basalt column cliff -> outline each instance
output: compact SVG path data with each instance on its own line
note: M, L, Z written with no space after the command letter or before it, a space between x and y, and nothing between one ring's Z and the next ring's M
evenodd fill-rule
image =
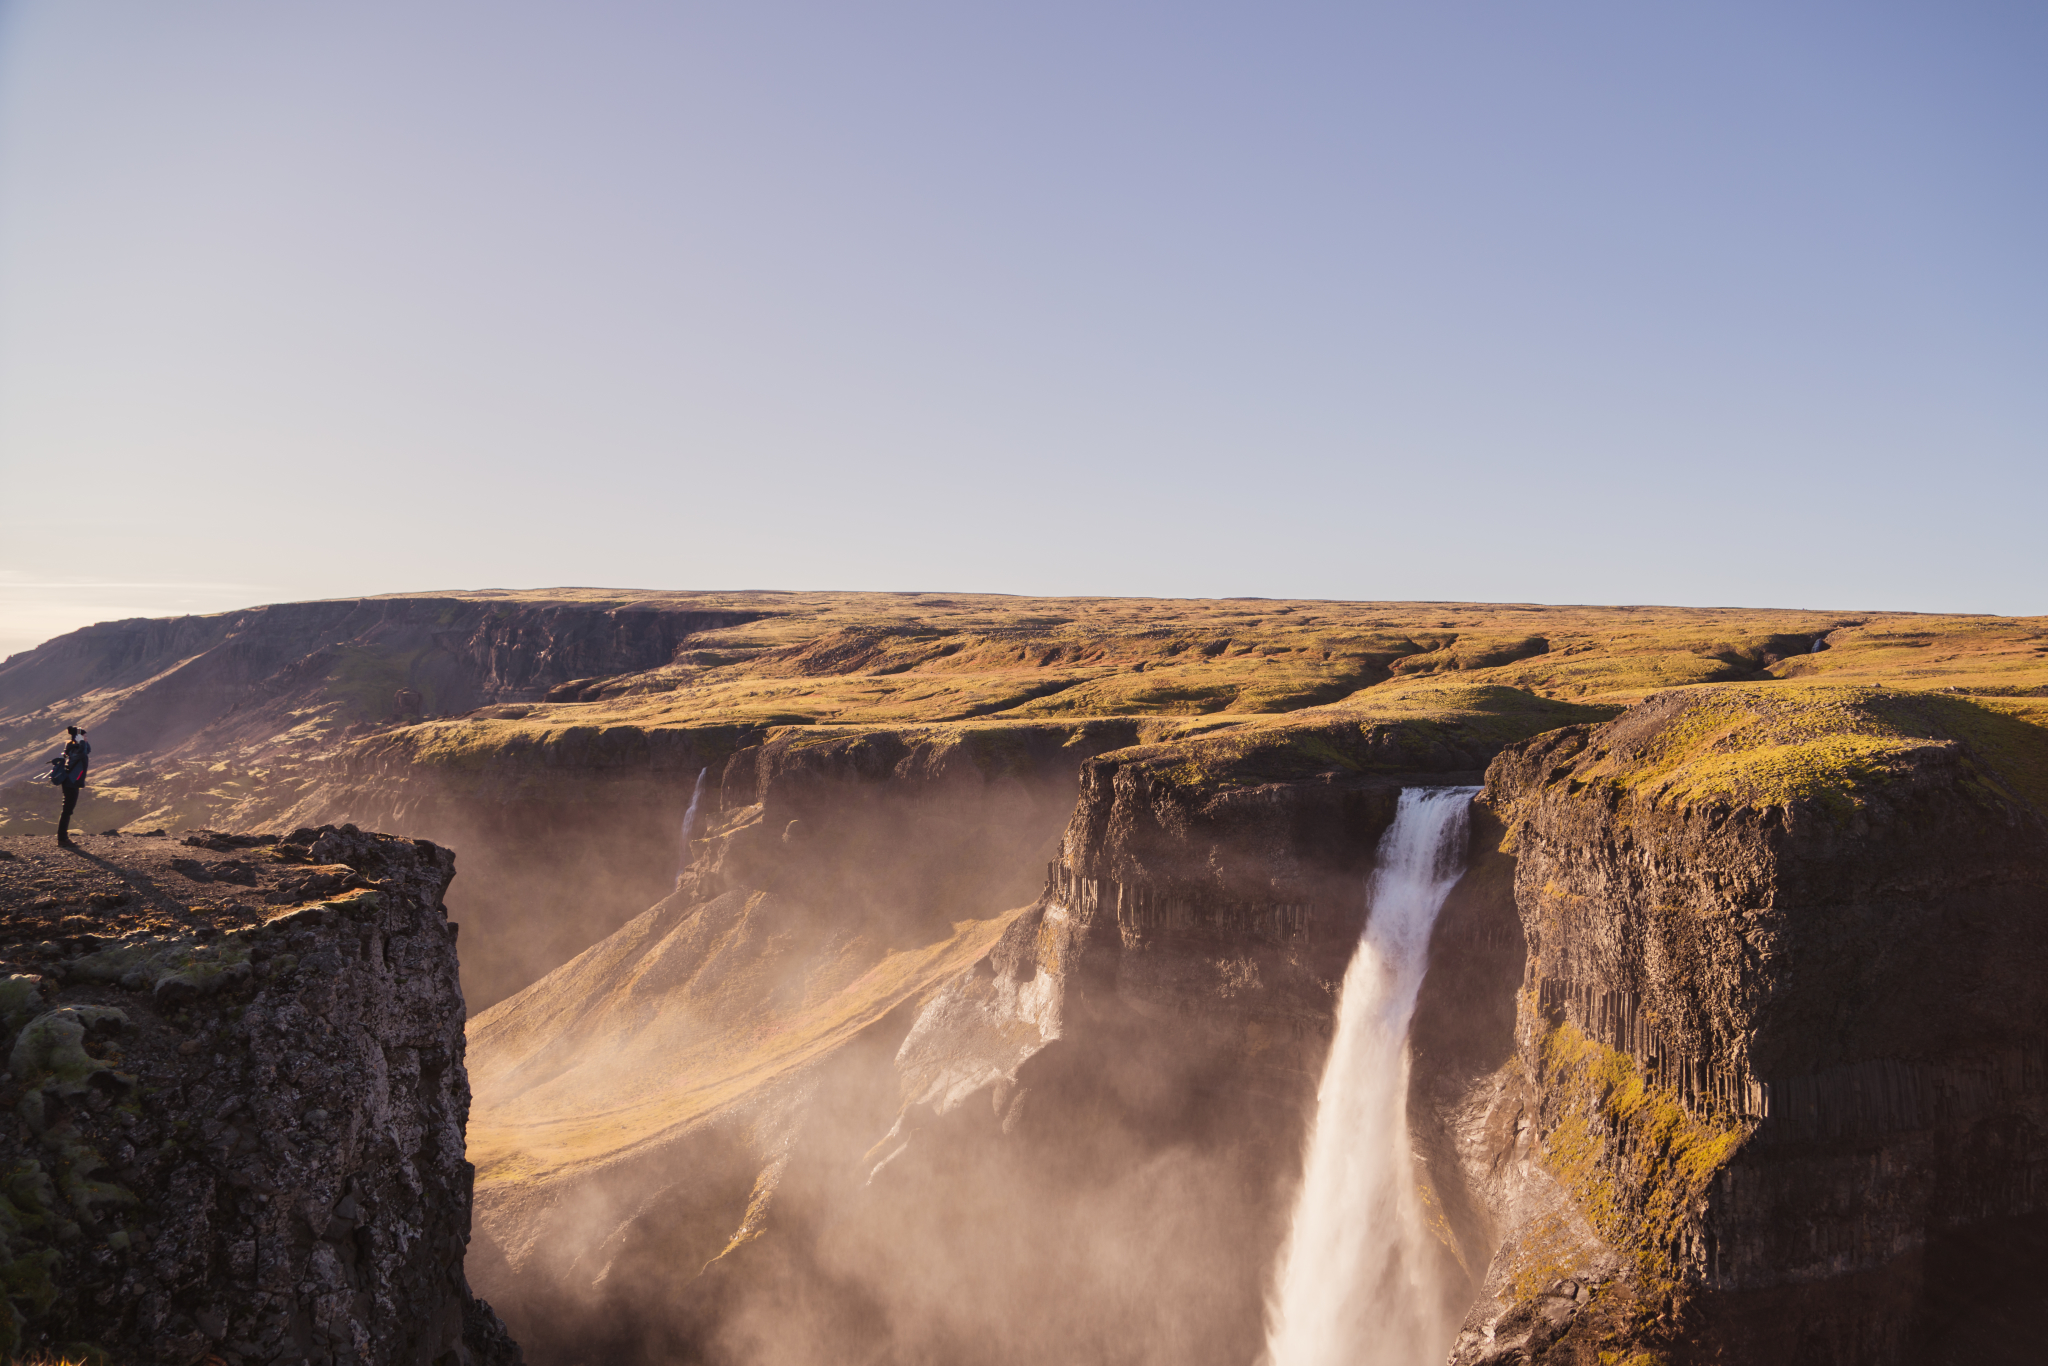
M1498 1104L1581 1218L1513 1231L1496 1270L1520 1274L1522 1304L1503 1273L1469 1322L1459 1361L1501 1360L1502 1339L1540 1339L1580 1312L1525 1302L1546 1276L1603 1285L1586 1316L1610 1333L1626 1315L1619 1300L1665 1311L1675 1357L1858 1363L2028 1359L2048 1198L2048 828L2025 792L2040 750L2029 728L1955 698L1852 689L1742 689L1662 695L1601 728L1572 727L1513 748L1489 769L1489 799L1506 821L1529 957L1521 999L1515 1081Z

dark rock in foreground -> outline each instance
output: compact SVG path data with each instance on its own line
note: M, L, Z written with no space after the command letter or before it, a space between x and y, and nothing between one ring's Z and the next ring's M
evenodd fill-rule
M0 861L0 996L12 1073L0 1094L14 1121L0 1129L0 1346L21 1352L96 1348L119 1362L516 1363L519 1351L464 1280L472 1179L463 1144L469 1101L454 930L441 907L454 856L431 845L330 827L289 837L87 838L77 854L24 838L2 842L15 857Z

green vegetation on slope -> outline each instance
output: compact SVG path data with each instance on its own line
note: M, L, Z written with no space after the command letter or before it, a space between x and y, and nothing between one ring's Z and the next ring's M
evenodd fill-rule
M1736 1153L1747 1133L1741 1122L1720 1116L1701 1118L1688 1111L1675 1092L1648 1079L1626 1054L1600 1044L1567 1022L1548 1027L1539 1044L1548 1122L1543 1138L1546 1164L1572 1194L1578 1208L1610 1244L1633 1258L1640 1293L1653 1302L1676 1294L1684 1278L1673 1254L1676 1240L1721 1167Z

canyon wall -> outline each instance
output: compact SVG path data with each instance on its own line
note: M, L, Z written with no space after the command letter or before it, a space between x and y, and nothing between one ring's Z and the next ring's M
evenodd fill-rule
M1106 1358L1182 1363L1254 1360L1342 973L1361 930L1370 860L1403 785L1471 782L1493 749L1469 867L1438 919L1411 1037L1411 1126L1464 1363L1723 1360L1841 1363L2021 1359L2041 1237L2044 834L2038 810L2010 777L2034 742L1962 701L1856 690L1768 689L1668 693L1602 726L1567 726L1524 741L1465 740L1441 719L1333 743L1326 731L1268 746L1134 743L1116 728L1059 747L1062 781L1026 802L1003 794L1026 771L895 736L786 736L727 760L712 814L675 896L476 1024L488 1149L480 1205L493 1250L483 1284L526 1305L538 1360L566 1360L595 1331L623 1359L805 1361L833 1351L933 1362ZM628 1139L594 1138L574 1115L622 1086L650 1108ZM622 1083L663 1058L681 1080Z
M1989 728L1966 702L1856 690L1754 691L1666 694L1601 727L1570 727L1510 749L1488 771L1488 798L1505 819L1528 955L1511 1077L1494 1096L1494 1132L1474 1145L1481 1170L1517 1169L1570 1200L1525 1199L1455 1360L1568 1360L1606 1339L1658 1345L1673 1359L1857 1364L2028 1359L2048 1208L2048 825L2011 777L2032 737Z

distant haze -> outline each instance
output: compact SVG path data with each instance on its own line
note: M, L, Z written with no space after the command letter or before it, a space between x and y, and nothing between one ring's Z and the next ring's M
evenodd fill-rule
M2027 3L1730 5L1042 4L122 4L21 0L0 10L0 485L10 517L0 561L0 654L99 618L444 586L781 587L2048 611L2048 81L2048 10Z

